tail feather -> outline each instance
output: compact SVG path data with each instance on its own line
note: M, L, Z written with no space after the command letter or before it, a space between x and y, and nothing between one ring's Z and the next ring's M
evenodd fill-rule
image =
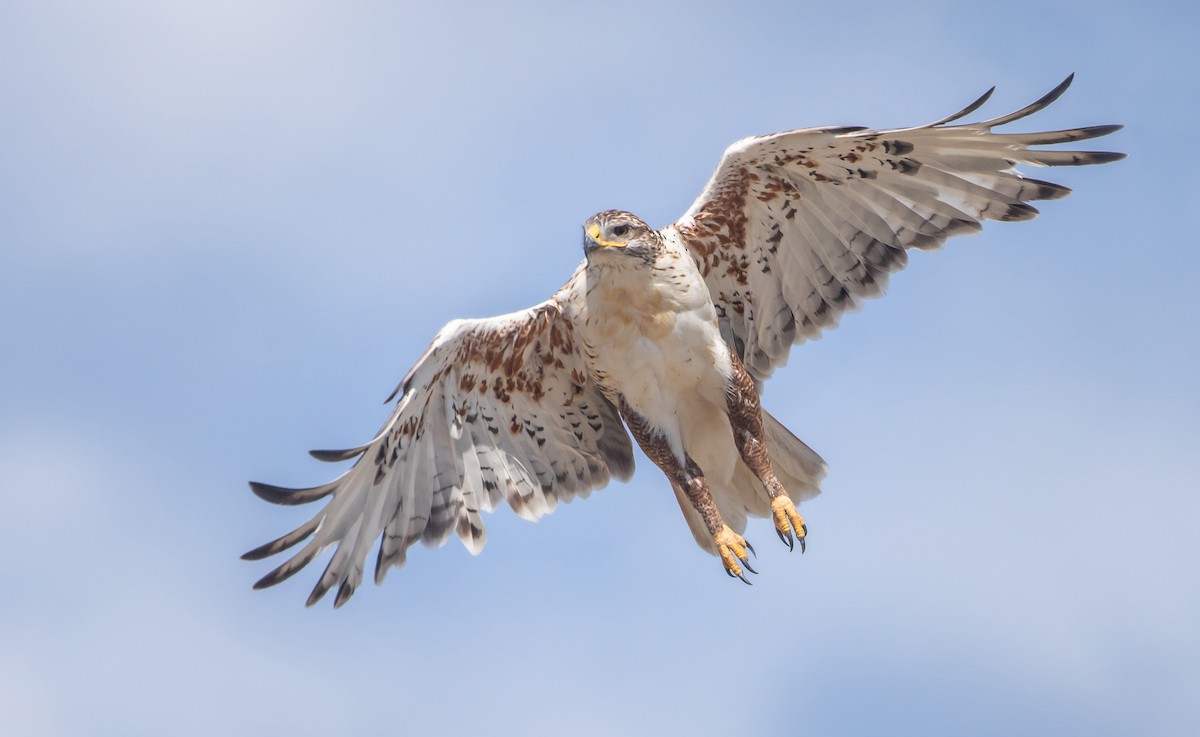
M768 451L774 472L795 503L811 499L820 493L819 482L827 474L828 466L820 456L764 409L762 415Z
M671 486L684 517L699 547L710 554L716 555L716 548L703 519L694 508L679 485L672 482Z

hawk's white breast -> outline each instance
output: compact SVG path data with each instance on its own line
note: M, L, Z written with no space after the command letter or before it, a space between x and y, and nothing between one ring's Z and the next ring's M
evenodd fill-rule
M595 379L605 389L624 398L625 403L666 435L677 455L683 460L684 437L688 428L711 421L714 411L724 413L726 387L732 370L728 349L721 338L709 292L691 257L674 243L670 243L653 265L616 253L593 259L586 273L585 319L579 324Z

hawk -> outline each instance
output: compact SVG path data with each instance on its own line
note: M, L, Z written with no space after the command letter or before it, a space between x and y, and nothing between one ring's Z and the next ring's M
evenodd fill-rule
M719 557L726 573L749 583L751 545L742 536L748 517L769 516L785 545L805 549L807 528L795 505L816 495L827 467L820 457L759 405L759 384L786 361L791 346L817 336L863 299L881 294L889 274L906 266L908 248L937 249L949 236L979 232L983 220L1020 221L1038 214L1029 201L1062 198L1070 189L1020 174L1014 165L1071 166L1113 162L1124 154L1032 148L1096 138L1120 130L1115 124L1037 133L996 133L993 129L1033 114L1059 98L1073 77L1022 110L983 122L951 125L982 106L995 88L959 112L925 126L885 130L850 127L809 128L743 139L729 147L701 194L677 222L657 231L631 213L608 209L583 223L583 261L563 287L545 302L513 314L447 323L388 399L397 403L381 430L364 446L311 452L314 458L334 462L356 459L335 481L297 490L251 482L253 493L270 502L294 506L328 498L328 502L301 527L242 556L257 560L309 542L254 585L268 587L292 576L330 546L336 550L306 602L312 606L336 585L335 607L344 604L362 582L366 556L379 539L373 578L378 584L416 542L438 547L455 533L473 555L486 545L482 514L505 503L525 519L537 520L558 505L634 473L631 436L666 476L698 545Z

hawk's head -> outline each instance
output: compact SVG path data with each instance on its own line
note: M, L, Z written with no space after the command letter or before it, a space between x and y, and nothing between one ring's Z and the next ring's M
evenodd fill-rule
M584 224L583 246L585 254L590 260L594 254L601 253L637 257L651 262L662 243L660 235L639 218L628 212L617 210L608 210L597 214L588 219Z

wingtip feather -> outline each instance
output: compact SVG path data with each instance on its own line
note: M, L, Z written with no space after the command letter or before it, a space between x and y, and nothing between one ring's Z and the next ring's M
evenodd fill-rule
M359 447L341 450L330 450L326 449L310 450L309 453L311 457L324 462L339 462L352 459L362 455L369 446L359 446Z
M1081 129L1086 135L1075 140L1080 140L1103 137L1117 132L1126 127L1122 124L1106 124L1104 125L1089 126Z
M1127 157L1126 153L1101 151L1068 151L1046 150L1030 150L1021 154L1021 160L1031 164L1047 166L1084 166L1104 164L1121 160Z
M267 502L283 505L296 505L308 503L322 498L330 494L336 486L336 482L308 488L289 488L251 481L249 485L252 492L257 496Z
M335 609L339 608L348 601L356 590L356 587L348 581L344 581L339 588L333 604Z
M1000 126L1024 118L1045 108L1058 99L1070 86L1074 78L1074 73L1070 73L1066 79L1036 101L1012 113L983 122L971 125L983 128L990 128Z
M1006 211L995 219L1002 222L1015 222L1029 220L1040 214L1038 209L1030 205L1022 203L1009 204Z
M311 536L316 530L321 520L321 514L293 531L243 554L240 559L247 560L259 560L271 556L288 549Z
M931 128L941 126L958 120L976 111L989 100L996 90L996 86L992 86L982 95L974 101L959 111L927 125L926 127Z
M253 590L261 590L278 584L286 580L305 567L315 554L315 552L311 555L302 554L287 561L261 578L253 584Z

